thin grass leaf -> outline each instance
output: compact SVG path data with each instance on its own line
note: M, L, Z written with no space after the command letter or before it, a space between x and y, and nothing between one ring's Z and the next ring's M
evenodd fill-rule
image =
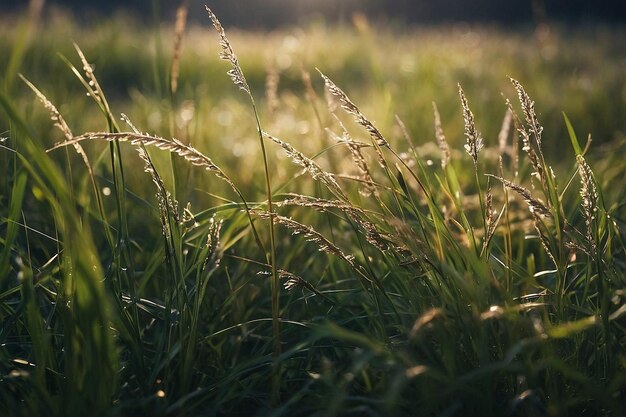
M579 143L577 136L573 127L568 117L565 112L562 112L563 117L567 128L569 138L576 155L580 155L582 154L582 150Z

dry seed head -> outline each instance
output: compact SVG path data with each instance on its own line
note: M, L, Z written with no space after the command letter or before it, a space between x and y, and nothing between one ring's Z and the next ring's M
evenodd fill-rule
M364 127L378 146L385 147L389 147L388 143L378 129L374 126L372 122L368 120L358 108L339 87L338 87L326 76L320 71L320 74L325 82L325 86L332 95L338 98L342 106L348 113L353 115L358 124Z
M440 149L442 157L441 162L442 168L445 170L450 161L451 157L450 149L446 138L443 131L441 123L440 114L437 107L434 101L432 103L434 115L435 131L435 135L439 149Z
M305 93L308 99L308 100L312 102L317 100L317 95L313 86L311 78L310 73L303 68L305 67L301 67L301 76L305 89Z
M178 210L178 202L173 199L170 192L166 188L164 183L157 171L153 163L144 146L142 145L137 147L137 151L140 157L144 162L144 172L149 173L151 176L153 182L157 188L157 197L159 204L160 212L164 235L167 239L170 233L169 221L168 223L167 219L170 215L173 217L176 223L180 223L180 218ZM136 130L126 115L124 115L127 122Z
M542 223L541 216L535 211L531 208L531 212L534 216L534 220L533 224L536 231L539 237L542 246L553 263L556 267L558 264L550 248L550 243L547 237L543 232L541 228Z
M352 205L352 204L336 200L329 200L296 194L292 198L275 202L276 207L289 206L309 207L322 212L332 209L338 209L346 213L351 217L357 217L364 216L365 212L360 207Z
M272 141L280 145L293 162L303 167L313 178L313 179L322 181L329 189L334 194L339 198L343 200L347 200L347 197L335 179L333 175L325 171L315 162L297 150L288 143L265 132L263 132L263 137Z
M71 140L73 137L71 130L64 119L60 113L51 101L38 89L27 79L19 73L20 77L36 95L40 101L48 111L50 114L50 119L54 122L54 126L58 128L63 134L67 140Z
M173 53L170 75L170 87L172 94L177 91L179 72L180 58L182 47L182 42L186 25L188 10L187 2L183 2L178 8L176 13L175 30L175 37Z
M321 212L325 212L331 209L337 209L342 211L365 232L366 240L375 247L382 251L385 251L398 246L392 237L380 232L375 224L368 220L365 212L360 208L351 204L340 201L327 200L300 195L297 195L293 198L281 201L276 203L276 207L289 206L309 207Z
M102 105L107 113L110 114L110 110L109 105L105 98L104 94L95 75L93 67L87 60L84 54L78 45L75 42L74 45L75 49L82 63L84 72L88 80L88 86L89 86L87 95L93 97L96 101Z
M210 220L210 225L207 237L206 247L209 248L209 253L204 261L202 269L203 271L207 270L208 265L211 264L210 271L217 269L221 262L223 251L220 245L220 236L221 228L224 220L216 221L214 215Z
M510 129L512 122L513 116L511 110L507 108L501 127L500 131L498 135L499 149L500 154L503 154L507 152L508 146L507 142L510 133Z
M62 147L87 140L96 140L128 142L132 145L138 145L153 146L159 149L169 151L177 154L196 166L202 167L208 170L221 172L221 170L207 157L195 149L175 139L169 140L156 136L126 132L111 133L105 132L90 132L77 136L71 140L55 144L49 151Z
M482 137L475 125L473 113L470 110L468 101L460 84L458 84L459 94L463 110L463 114L465 127L465 134L467 142L465 146L464 145L466 151L471 157L475 166L477 165L478 155L481 150L484 146Z
M220 37L220 45L222 49L219 55L221 59L229 61L233 68L227 72L234 84L251 96L251 92L237 58L221 24L218 19L208 6L205 6L209 17L210 18L215 29L218 33Z
M528 205L531 212L535 215L539 215L547 217L552 217L552 214L546 206L540 201L532 196L529 190L524 187L498 176L490 174L487 175L496 179L501 182L504 186L517 192L525 201Z
M541 155L541 134L544 128L539 124L534 107L535 103L530 98L519 81L512 78L509 78L518 94L518 97L528 125L533 133L538 147L538 151Z
M171 196L166 189L164 184L157 172L149 156L144 147L138 147L137 151L140 157L144 162L144 172L149 173L153 182L157 188L157 193L156 193L159 209L159 213L162 229L162 234L165 239L168 239L171 235L170 225L168 221L169 214L177 214L177 209L172 201Z
M493 203L493 197L491 184L488 178L487 189L485 199L485 214L486 234L483 241L483 252L487 247L487 246L492 237L495 232L497 224L496 220L494 216Z
M130 119L125 113L121 113L120 118L123 121L130 127L133 132L137 134L141 134L141 132L134 124Z
M315 287L299 276L287 271L281 269L279 272L279 277L286 280L283 285L286 290L289 291L293 290L297 288L305 288L317 294L319 294Z
M114 133L102 132L89 132L75 137L71 140L65 141L54 145L48 152L65 146L71 145L88 140L95 140L128 142L132 145L139 146L139 145L150 146L179 155L193 165L200 167L212 172L218 177L225 181L238 193L238 190L230 178L209 158L194 148L175 139L168 140L161 137L135 133L125 132Z
M187 205L183 209L181 221L181 225L185 226L187 231L192 230L201 225L197 222L195 216L192 211L191 202L187 202ZM211 225L214 223L214 219L212 217L209 221Z
M595 253L597 244L596 244L593 231L593 226L597 211L597 205L598 195L593 176L593 172L582 155L577 155L578 172L581 180L581 186L580 193L582 201L583 213L585 218L586 230L586 238L592 254Z
M68 141L73 139L74 137L72 132L68 125L54 104L38 89L28 80L19 73L20 78L31 88L41 102L48 111L51 119L56 127L60 130ZM77 142L72 145L81 158L88 171L88 174L92 180L92 183L94 180L93 171L88 157L81 145Z
M366 160L361 151L364 144L359 143L353 140L353 139L343 124L337 116L333 114L342 131L342 136L339 137L329 130L329 132L337 141L346 145L351 153L352 159L358 169L360 174L359 177L365 186L359 189L359 192L362 196L367 197L371 196L372 194L377 195L377 191L373 185L373 180L370 173L369 167Z
M272 114L275 113L279 106L278 91L279 77L279 73L276 68L272 66L267 71L265 86L266 98L269 112Z
M158 191L157 196L160 200L162 196L166 194L166 189L164 184L162 180L158 174L149 156L144 148L138 146L137 151L140 157L144 162L144 172L148 173L151 177L153 182L156 186Z
M547 185L545 177L545 173L542 165L539 160L539 156L530 142L530 135L523 125L513 108L511 103L507 98L506 104L512 116L514 125L522 139L522 149L527 155L530 162L533 167L533 171L532 175L538 178L545 190L547 189Z
M341 259L350 265L354 269L360 271L360 269L355 262L355 258L351 255L347 255L339 248L310 226L305 225L287 217L274 214L261 210L250 210L251 214L255 214L264 219L273 219L274 223L284 226L291 230L293 235L303 235L307 242L308 241L314 243L318 246L318 250L335 256Z

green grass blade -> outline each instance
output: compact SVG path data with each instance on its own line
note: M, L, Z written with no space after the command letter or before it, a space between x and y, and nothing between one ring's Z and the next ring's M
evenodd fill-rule
M19 223L28 176L25 172L21 172L17 176L12 188L10 199L8 218L1 220L6 221L6 234L4 238L4 244L0 253L0 289L6 289L6 280L11 271L10 262L14 242L17 237L19 229Z
M568 117L565 112L562 112L563 117L566 125L569 137L573 148L577 156L582 154L582 150L578 141L577 136L571 123Z

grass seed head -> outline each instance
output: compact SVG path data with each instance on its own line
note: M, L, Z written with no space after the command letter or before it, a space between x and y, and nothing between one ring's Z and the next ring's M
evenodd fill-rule
M364 127L378 146L385 147L389 147L388 143L381 133L373 124L370 120L368 120L355 104L351 101L344 91L335 85L333 81L328 78L327 76L320 72L320 74L324 80L326 87L331 94L339 99L343 109L348 113L353 115L358 124Z
M173 55L170 72L170 88L172 93L177 92L179 73L180 59L182 48L182 42L186 26L188 10L188 6L186 2L183 2L178 8L176 14Z
M578 172L580 177L581 183L580 196L581 194L583 213L585 218L586 230L586 238L590 253L594 254L597 246L594 235L593 226L597 211L597 205L598 195L593 176L593 172L582 155L577 155Z
M271 140L281 146L287 155L295 163L303 167L313 178L313 179L322 181L329 189L335 195L343 200L347 200L347 197L335 179L333 175L325 171L315 162L311 159L307 157L288 143L276 137L265 132L263 132L263 137L267 139Z
M534 214L543 216L548 217L552 217L552 214L545 204L539 200L534 198L529 190L522 186L514 183L501 177L492 174L488 174L489 177L492 177L503 183L504 186L517 192L525 201L528 205L530 211Z
M519 81L512 78L510 80L517 92L520 103L525 116L526 122L533 133L540 153L541 153L541 136L543 128L538 121L534 107L535 103L529 96Z
M218 33L220 37L220 46L222 50L219 55L220 58L230 62L233 68L227 72L234 84L247 93L250 97L252 96L251 91L240 66L237 58L221 24L216 16L207 5L205 6L209 17L210 18L215 29Z
M509 137L511 124L512 124L512 120L513 116L511 110L507 108L501 127L500 131L498 135L499 150L500 154L510 153L510 149L507 143Z
M473 114L469 107L468 101L460 84L458 84L459 94L463 110L463 114L465 127L465 134L467 142L465 146L464 145L466 151L471 157L475 166L477 165L478 155L484 146L482 136L476 127Z
M435 133L436 140L442 156L441 161L441 165L444 170L449 163L451 158L451 154L450 149L442 128L440 114L437 107L434 101L432 103L434 115Z
M278 91L278 86L280 78L280 75L277 69L272 65L267 72L265 84L265 92L268 109L270 114L275 113L279 106Z

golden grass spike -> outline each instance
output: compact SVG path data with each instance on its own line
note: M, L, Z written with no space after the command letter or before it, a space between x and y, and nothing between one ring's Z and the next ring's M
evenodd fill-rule
M156 136L127 132L112 133L102 132L89 132L79 136L75 136L72 140L68 140L54 145L48 152L66 146L71 145L88 140L95 140L128 142L132 145L137 145L152 146L156 148L174 153L191 163L191 164L213 172L220 178L228 183L232 188L236 190L235 186L231 179L209 158L194 148L175 139L169 140Z
M121 113L121 117L120 115L121 120L125 122L133 131L133 132L137 134L141 134L141 132L134 124L130 119L125 113Z
M173 55L170 73L170 87L172 94L176 93L178 85L180 59L182 48L182 43L186 26L188 10L187 1L183 1L183 3L177 8L175 25L174 36L174 42Z
M513 121L515 127L522 139L522 150L526 153L533 168L533 174L540 182L545 189L547 189L547 183L545 175L545 171L539 159L538 155L530 141L530 135L522 123L517 114L514 110L510 101L507 98L506 104L511 114Z
M93 67L88 61L85 56L83 52L78 45L79 44L74 43L74 47L80 59L83 66L83 70L88 80L88 84L90 88L90 91L88 95L92 96L96 102L100 103L103 107L107 114L111 115L110 107L106 99L103 91L99 84L94 72Z
M276 214L272 215L266 211L254 209L250 212L264 219L269 219L273 217L274 223L281 225L291 230L294 235L300 234L308 241L316 244L320 252L321 251L336 256L347 263L363 277L371 282L371 279L366 277L356 262L354 256L345 254L342 250L310 226L298 222L288 217L282 216Z
M20 78L26 83L37 96L38 98L50 114L50 119L54 122L54 126L60 130L68 141L72 140L74 137L72 132L65 120L56 107L48 98L27 79L19 73ZM94 185L95 183L92 167L88 157L81 145L78 143L74 143L73 146L75 150L82 160Z
M172 213L172 214L177 213L176 207L172 201L169 193L166 189L164 184L145 149L142 147L138 147L137 151L140 157L144 162L144 172L150 174L151 178L157 189L157 193L156 193L159 209L159 216L161 223L163 237L167 240L171 237L171 231L170 226L167 220L168 218L168 211Z
M267 71L265 83L265 94L269 113L274 114L278 108L280 103L278 96L278 88L280 77L278 70L274 66L270 66Z
M434 101L432 103L434 115L435 133L437 144L441 152L442 157L441 162L442 167L445 171L445 169L449 163L451 158L451 154L450 150L449 145L443 131L441 123L440 114L437 107Z
M218 268L221 262L223 255L223 250L220 243L220 236L223 220L218 221L217 222L213 216L210 220L210 227L207 236L207 241L205 246L209 249L209 254L203 262L202 271L207 271L207 267L211 265L209 271L212 271Z
M538 152L542 157L542 140L541 136L543 129L538 120L536 114L534 107L535 103L526 92L520 82L510 77L510 80L517 92L520 103L525 116L526 122L533 134L538 147Z
M528 205L532 213L548 217L552 217L552 213L550 211L545 205L544 203L534 198L531 194L529 190L522 186L514 183L501 177L491 174L487 174L487 176L492 177L503 183L506 187L515 191L523 198Z
M482 137L475 125L474 116L471 110L470 110L468 101L459 82L458 86L459 94L463 110L463 114L465 127L466 145L464 146L466 151L471 157L475 166L477 165L478 155L481 150L484 146Z
M530 210L534 217L534 221L533 224L536 231L539 237L542 246L551 260L555 266L559 266L550 248L549 240L548 239L541 229L542 222L540 214L536 211Z
M502 155L506 153L511 153L510 148L507 142L510 134L510 129L512 122L513 115L511 111L508 107L502 122L501 128L498 135L499 153Z
M486 218L485 221L486 227L485 225L486 235L484 236L483 243L482 252L484 253L487 248L490 241L495 233L498 221L494 215L493 202L493 196L491 183L488 178L486 194L485 195L485 214Z
M265 132L263 132L263 137L267 138L280 145L293 162L303 167L313 178L313 179L322 181L329 189L334 194L339 198L348 201L347 197L335 179L333 175L325 171L315 162L311 159L307 157L288 143L280 139Z
M220 37L220 45L223 51L219 53L219 58L229 61L233 67L227 73L235 85L246 92L251 98L252 96L251 91L240 66L237 58L221 24L216 16L207 5L205 6L209 17L210 18L215 29L218 33Z
M308 207L318 211L323 212L333 209L337 209L343 212L363 230L367 241L375 247L382 251L385 251L393 248L397 250L401 245L397 241L387 234L381 233L376 225L368 220L365 211L359 207L346 202L321 199L302 195L296 195L292 198L275 203L278 207L287 206L291 206Z
M288 292L297 288L305 288L312 292L316 294L320 294L318 290L311 284L305 280L301 277L292 273L281 269L279 271L279 275L281 279L285 279L283 286Z
M346 145L349 150L353 160L359 171L359 178L363 181L364 187L359 188L359 192L362 196L367 197L371 196L372 194L377 195L377 189L372 185L373 181L368 164L361 150L364 144L359 143L353 140L353 139L340 119L333 113L333 116L342 130L342 136L340 137L333 132L329 130L330 134L334 137L336 141Z
M18 75L36 95L40 101L48 111L50 114L50 119L54 122L54 126L58 128L63 134L67 140L71 140L74 137L71 130L62 116L54 104L36 87L27 79L21 74Z
M325 86L331 94L339 99L343 109L354 116L357 123L364 127L378 146L385 147L390 147L387 141L383 136L378 129L374 126L372 122L367 119L359 109L340 88L335 85L333 81L328 78L328 77L318 70L318 71L325 82Z
M595 183L593 179L593 172L582 155L577 155L576 159L578 167L578 171L581 181L581 186L580 193L582 201L583 213L585 218L586 230L586 238L590 253L595 255L597 244L593 230L593 224L596 217L598 195Z

